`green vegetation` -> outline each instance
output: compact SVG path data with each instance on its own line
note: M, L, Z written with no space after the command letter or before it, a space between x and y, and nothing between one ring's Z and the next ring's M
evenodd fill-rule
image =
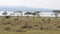
M5 16L5 17L2 17L0 16L0 34L59 34L60 33L60 18L55 19L54 17L40 17L40 18L36 17L33 18L33 17L30 17L27 19L27 17L23 17L23 16L17 18L16 17ZM9 18L8 17L9 17ZM7 18L8 18L8 19Z
M55 20L57 18L60 13L60 10L53 10L53 11L55 15Z

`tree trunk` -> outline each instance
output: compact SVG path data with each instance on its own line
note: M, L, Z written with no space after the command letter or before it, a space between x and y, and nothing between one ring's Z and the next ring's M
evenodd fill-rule
M58 17L58 14L56 12L55 14L55 19L59 18Z

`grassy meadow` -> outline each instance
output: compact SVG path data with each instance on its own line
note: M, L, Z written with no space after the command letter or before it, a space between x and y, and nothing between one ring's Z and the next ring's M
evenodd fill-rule
M39 17L41 18L35 17L10 17L8 18L0 16L0 34L60 34L60 18L55 19L54 17Z

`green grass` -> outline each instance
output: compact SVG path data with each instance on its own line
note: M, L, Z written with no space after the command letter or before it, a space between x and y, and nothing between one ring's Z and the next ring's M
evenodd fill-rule
M17 17L12 17L8 19L4 18L6 17L1 17L0 15L0 34L60 34L60 18L54 19L56 18L50 17L52 18L44 17L39 18L35 17L36 18L31 17L27 18L28 17L18 17L18 20L17 18L16 20ZM59 26L59 27L58 28L58 26Z

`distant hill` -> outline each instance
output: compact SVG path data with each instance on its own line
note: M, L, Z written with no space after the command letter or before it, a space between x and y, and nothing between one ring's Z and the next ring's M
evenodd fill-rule
M51 9L47 9L41 8L35 8L23 6L0 6L0 11L39 11L48 12L53 11Z

